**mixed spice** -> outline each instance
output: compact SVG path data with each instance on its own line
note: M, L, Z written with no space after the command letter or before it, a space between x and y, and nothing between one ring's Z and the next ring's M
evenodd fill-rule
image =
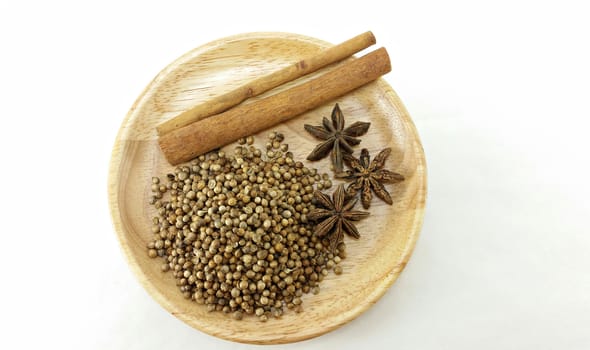
M392 199L382 183L403 181L403 175L383 169L391 149L384 149L371 161L367 150L363 148L359 159L353 157L353 147L361 143L358 138L368 131L370 123L356 122L346 128L342 112L336 103L330 120L323 118L322 126L305 125L305 130L323 141L309 156L307 160L318 160L330 153L336 178L352 181L346 189L341 183L330 195L323 192L333 186L328 174L321 174L294 159L282 134L275 132L270 134L264 151L255 147L253 137L240 139L232 155L221 151L211 152L177 168L163 180L154 176L151 186L152 194L151 203L157 212L152 225L153 240L148 244L148 256L163 258L162 271L171 271L183 296L205 306L210 310L232 314L236 320L247 315L256 315L262 321L281 316L286 309L303 310L301 297L307 293L318 294L321 280L332 270L337 274L343 273L339 264L346 256L345 234L357 240L361 235L353 223L369 216L368 212L355 210L358 192L365 209L369 208L373 192L388 204L392 204ZM351 169L343 172L343 163Z

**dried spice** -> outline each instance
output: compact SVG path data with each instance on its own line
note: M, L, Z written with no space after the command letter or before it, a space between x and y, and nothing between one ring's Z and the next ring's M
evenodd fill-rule
M314 233L319 237L329 237L331 249L334 249L343 239L344 233L356 239L360 237L359 232L352 222L360 220L368 216L369 212L356 211L352 210L358 200L347 198L343 184L339 185L332 195L332 200L328 195L316 190L314 194L317 204L323 207L314 209L308 213L307 218L313 221L320 221L315 227Z
M252 137L240 139L233 155L222 151L207 153L168 174L166 185L157 177L152 179L150 185L152 193L151 203L157 212L152 221L153 238L147 245L147 255L152 258L162 258L161 271L172 273L183 296L203 305L210 311L221 311L239 320L248 315L255 315L262 321L281 316L286 308L302 312L302 294L319 292L319 284L331 269L341 274L341 269L335 269L345 254L344 245L338 245L336 252L313 233L313 226L305 216L316 207L313 202L314 188L330 188L331 182L324 176L294 160L280 133L272 132L265 151L256 148Z
M350 155L344 155L345 163L352 169L335 175L338 177L352 182L347 187L346 192L348 196L353 197L360 191L362 204L365 209L369 209L372 198L372 192L388 204L392 205L392 198L382 183L395 183L403 181L404 177L398 173L383 169L386 160L391 152L391 148L383 149L371 162L369 153L367 149L362 149L360 158L357 159Z
M366 134L371 124L367 122L356 122L346 128L344 117L337 103L332 112L330 121L324 116L322 126L304 125L305 130L323 142L314 148L307 158L308 160L313 161L321 159L330 154L333 166L335 172L341 172L343 169L343 154L353 154L352 146L358 145L361 141L355 137Z

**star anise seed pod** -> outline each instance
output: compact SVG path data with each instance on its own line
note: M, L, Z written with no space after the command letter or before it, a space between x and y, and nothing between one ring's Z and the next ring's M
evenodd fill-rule
M356 239L360 237L359 232L352 222L360 220L368 216L369 212L357 211L352 210L357 201L346 197L344 185L340 184L332 194L332 199L327 195L317 190L313 193L317 202L322 208L317 208L309 212L307 216L309 220L316 221L320 221L315 227L314 233L320 238L329 237L331 249L334 250L337 245L343 240L344 233Z
M313 161L321 159L331 153L331 159L335 172L341 172L343 168L342 157L343 154L349 154L353 153L352 146L358 145L361 141L357 137L366 133L370 127L370 123L366 122L356 122L344 129L345 121L342 112L338 104L336 104L332 111L331 118L331 122L324 116L321 126L315 126L307 124L304 125L305 130L323 142L316 146L312 152L308 155L307 160Z
M379 153L371 163L368 149L362 149L360 158L357 159L350 155L344 155L344 161L351 170L336 175L336 177L351 181L346 190L347 196L354 197L361 190L361 200L364 208L369 209L372 198L372 192L388 204L392 205L392 198L382 183L396 183L404 181L404 177L398 173L383 169L386 159L391 152L391 148L386 148Z

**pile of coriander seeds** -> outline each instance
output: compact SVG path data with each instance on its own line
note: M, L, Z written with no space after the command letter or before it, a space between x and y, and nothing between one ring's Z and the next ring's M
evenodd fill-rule
M232 155L219 151L203 155L186 165L179 167L164 180L153 178L151 188L153 193L151 203L156 210L152 228L153 240L147 245L149 257L163 259L162 271L169 271L174 275L176 283L184 297L206 306L209 311L220 311L239 319L247 315L256 315L262 321L281 316L286 308L303 311L301 295L311 292L315 294L319 293L319 284L331 269L338 275L343 271L338 264L345 255L345 245L341 242L332 253L328 241L323 241L313 234L313 223L307 221L306 214L315 208L313 196L314 189L323 190L333 186L326 173L322 175L294 160L282 134L274 132L269 135L265 150L256 149L252 136L241 140Z

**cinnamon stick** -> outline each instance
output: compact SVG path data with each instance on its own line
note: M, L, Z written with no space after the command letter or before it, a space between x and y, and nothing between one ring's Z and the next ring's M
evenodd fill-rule
M227 111L193 123L160 136L159 141L160 147L168 161L173 165L181 163L207 152L232 142L242 137L254 134L319 106L326 102L343 95L380 77L391 70L389 56L383 47L360 58L345 62L334 69L316 78L284 91L249 104L241 105Z
M179 128L212 115L220 113L238 104L251 97L256 96L285 83L296 79L331 64L342 60L376 43L374 35L369 31L348 40L340 44L321 51L314 56L305 58L291 65L252 81L224 94L218 96L206 102L196 106L157 126L157 131L160 136Z

